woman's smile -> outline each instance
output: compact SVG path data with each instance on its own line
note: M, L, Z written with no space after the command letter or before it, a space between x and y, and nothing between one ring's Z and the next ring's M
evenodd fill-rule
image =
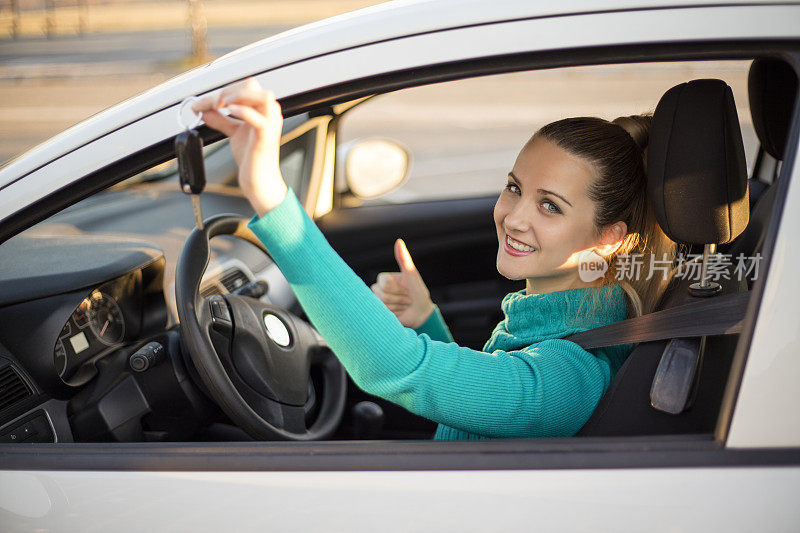
M516 257L527 256L537 250L533 247L528 245L507 235L506 234L505 245L505 250L508 254Z

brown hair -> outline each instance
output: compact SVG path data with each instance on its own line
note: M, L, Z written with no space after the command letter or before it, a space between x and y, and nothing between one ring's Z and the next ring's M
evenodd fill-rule
M598 236L606 226L622 220L627 226L627 232L619 249L613 255L604 258L610 263L601 286L609 286L615 282L619 282L629 299L628 316L632 317L651 312L662 296L672 278L657 267L651 269L650 253L670 273L677 254L677 245L666 236L655 219L647 193L646 174L646 153L651 117L645 114L618 118L611 122L595 117L580 117L563 119L542 127L531 139L543 138L592 163L597 173L596 179L589 185L588 196L595 203L594 223ZM623 275L618 281L619 263L616 259L621 255L634 255L643 254L640 272L632 276Z

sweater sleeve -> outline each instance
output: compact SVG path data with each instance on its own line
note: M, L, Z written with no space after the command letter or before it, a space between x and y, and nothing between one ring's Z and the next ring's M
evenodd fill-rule
M444 319L438 306L434 304L434 311L425 322L413 330L418 334L426 334L433 340L445 342L454 342L452 335L444 320Z
M384 398L433 421L466 431L490 437L571 436L585 424L610 382L610 371L607 359L595 357L575 344L561 339L547 340L518 351L483 352L434 340L426 333L418 334L412 329L403 327L398 320L336 253L303 210L291 188L283 202L263 217L253 219L248 226L265 245L291 285L310 320L326 340L356 384L365 391Z

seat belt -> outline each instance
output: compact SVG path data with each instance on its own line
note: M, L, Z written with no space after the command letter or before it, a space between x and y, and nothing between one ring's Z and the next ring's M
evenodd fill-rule
M750 292L741 292L704 299L630 319L617 322L612 324L575 333L563 338L587 349L650 341L716 335L734 334L741 332Z
M650 405L657 410L676 415L691 407L697 388L697 383L705 345L705 336L733 334L741 332L750 292L741 292L704 299L597 328L576 333L564 338L586 349L625 344L669 339L656 371L650 391Z

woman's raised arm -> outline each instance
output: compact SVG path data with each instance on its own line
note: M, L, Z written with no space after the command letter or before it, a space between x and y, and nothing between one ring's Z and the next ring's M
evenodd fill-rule
M265 216L251 220L250 227L263 242L291 285L310 320L327 341L356 384L364 390L398 404L415 413L445 425L487 437L571 436L585 424L611 380L610 364L606 357L596 357L573 343L559 339L544 341L518 351L481 352L455 344L436 341L401 325L397 318L335 252L302 207L290 189L284 201Z
M608 358L594 356L569 341L557 340L544 341L519 351L486 353L438 341L403 326L392 313L335 252L281 178L278 159L282 116L273 95L252 80L225 90L218 99L204 98L195 107L209 125L231 137L232 150L240 168L239 182L258 215L248 225L262 241L286 277L314 326L318 329L359 387L396 403L426 418L465 431L489 437L565 436L574 434L588 419L610 381L611 373ZM232 113L227 118L215 110L226 106Z

